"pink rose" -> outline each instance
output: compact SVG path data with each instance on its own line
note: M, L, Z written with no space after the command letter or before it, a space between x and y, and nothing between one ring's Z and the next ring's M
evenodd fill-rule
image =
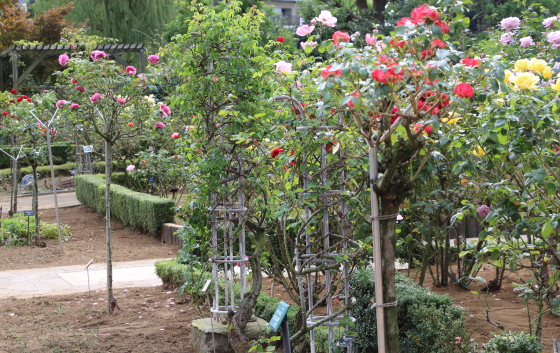
M136 69L132 66L128 66L125 68L125 72L130 75L134 76L136 73Z
M477 208L477 213L478 213L480 217L485 218L490 212L490 208L486 205L481 205L481 206Z
M547 35L547 41L554 45L551 47L555 49L559 47L560 47L560 31L555 31L548 34Z
M334 44L334 45L338 45L340 41L348 42L350 41L350 37L347 33L340 31L335 31L337 32L333 33L332 37Z
M94 103L98 101L101 97L102 96L98 93L94 93L90 98L90 101Z
M158 128L162 129L165 128L165 124L163 122L159 121L155 123L155 127Z
M172 139L178 139L180 137L179 133L173 133L171 136Z
M160 110L163 116L169 116L171 113L170 108L162 103L161 105L160 103Z
M61 66L65 66L69 60L69 56L65 53L59 56L58 61Z
M60 108L66 104L69 103L65 100L60 100L55 103L56 108Z
M105 52L96 50L94 51L92 51L90 56L93 61L97 61L101 59L105 58L108 56Z
M556 16L545 19L542 23L543 25L543 26L549 29L555 26L555 25L558 21L558 17Z
M298 28L297 27L296 34L299 36L304 36L308 35L314 31L315 26L303 25Z
M317 17L313 19L317 22L323 23L321 24L331 27L335 27L337 20L337 18L332 16L331 12L326 10L323 10L318 17Z
M157 54L153 54L155 55L149 55L147 58L148 61L153 64L157 64L159 62L160 58Z
M529 36L525 37L520 39L520 45L523 47L528 47L534 44L534 43L531 37Z
M80 105L76 103L71 103L73 104L70 104L69 108L72 109L76 109L80 107Z
M282 60L274 64L276 66L276 70L279 72L291 73L292 64L286 62Z
M81 92L82 93L83 93L87 90L83 87L78 85L74 87L76 88L75 89Z
M375 44L376 41L376 37L369 34L366 34L365 36L365 40L368 45L372 45Z
M126 168L127 172L131 172L135 170L135 165L128 165Z
M311 42L302 42L300 43L301 47L305 50L307 46L311 46L309 47L314 48L317 44L317 42L313 41L309 41Z
M507 31L509 31L518 27L520 23L520 19L516 17L509 17L501 20L501 27Z
M503 33L505 34L502 34L500 41L502 44L508 46L511 42L515 41L513 37L508 33Z
M70 79L71 83L75 84L79 83L78 82L75 77Z
M122 105L124 105L126 102L126 100L122 98L118 98L117 101L119 103Z

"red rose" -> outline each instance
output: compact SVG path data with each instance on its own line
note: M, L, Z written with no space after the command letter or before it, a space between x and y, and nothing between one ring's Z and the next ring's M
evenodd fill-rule
M346 33L341 31L337 31L333 33L332 38L335 45L338 45L340 41L349 42L350 40L350 36Z
M408 17L403 17L398 21L396 22L396 26L407 26L411 24L416 24L416 22L412 19Z
M423 50L421 53L421 57L424 58L429 58L435 55L434 51L431 48L427 50Z
M423 5L421 5L421 6L414 9L411 14L412 19L413 19L419 22L423 22L427 20L434 22L438 21L438 17L439 15L437 11L428 8Z
M270 152L271 157L274 158L276 157L281 153L286 151L280 148L276 148L274 149Z
M16 101L17 102L21 102L24 98L21 96L17 98Z
M285 38L284 38L280 36L279 35L276 39L276 41L281 43L285 41Z
M438 20L438 21L435 22L434 25L440 28L443 33L448 33L450 29L450 27L446 24L443 22Z
M465 58L460 61L466 66L469 67L476 67L480 65L480 62L475 59L469 58Z
M352 99L350 99L347 104L349 104L347 105L353 108L355 106L353 102L352 103ZM351 96L354 97L359 97L360 95L359 93L355 92L356 93L352 93Z
M384 71L380 70L374 70L371 75L373 79L379 82L386 84L388 84L388 78Z
M388 43L394 48L404 48L405 44L405 41L396 41L393 39Z
M332 67L332 65L328 65L325 70L321 71L321 74L323 78L327 78L331 76L334 76L341 77L341 69L335 70L330 70Z
M4 116L6 116L10 115L10 113L5 111L1 114Z
M443 41L439 39L435 39L430 42L430 46L433 48L444 48L446 47L446 43Z
M474 94L474 90L472 86L467 83L460 83L454 88L454 93L458 96L462 98L471 98Z
M9 93L13 94L17 94L18 92L18 91L14 89L9 91L11 92Z
M424 129L424 124L420 123L418 123L414 125L414 131L417 135L422 129L428 134L430 134L433 130L434 129L430 126L426 126Z
M431 134L433 130L434 129L430 126L427 126L424 130L427 134Z
M395 116L391 118L391 124L393 124L399 117L399 115L397 114L399 111L400 110L396 107L393 107L391 113L392 114L396 114Z

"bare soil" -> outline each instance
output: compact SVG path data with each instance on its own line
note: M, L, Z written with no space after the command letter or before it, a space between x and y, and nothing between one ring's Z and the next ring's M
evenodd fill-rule
M92 292L91 302L87 293L61 296L48 296L30 299L0 298L0 352L193 352L190 346L190 333L191 321L207 314L205 309L191 306L188 298L178 298L177 290L159 287L118 289L115 295L122 310L113 316L105 313L105 292ZM0 270L31 268L83 264L93 258L97 261L103 261L105 254L104 218L85 206L61 209L61 222L70 225L73 235L64 245L65 249L64 255L59 254L57 240L46 240L47 248L18 247L10 248L0 247ZM151 235L140 233L124 228L118 220L112 223L114 262L156 258L174 257L179 247L163 244ZM490 293L484 297L491 310L489 314L491 320L504 326L507 331L529 331L528 314L523 303L511 283L519 282L515 274L507 274L501 290ZM469 291L458 287L430 288L435 292L449 294L457 305L467 308L466 319L473 338L479 343L479 347L500 330L486 320L480 297L471 293L476 287L472 284ZM549 313L544 315L543 326L543 341L547 346L546 353L551 352L551 337L560 338L560 318ZM56 222L53 210L41 211L42 221ZM282 288L276 287L275 296L287 302L292 301ZM493 278L494 270L488 267L478 274L488 280ZM264 280L262 291L270 295L270 280ZM535 305L529 304L529 317L535 314Z

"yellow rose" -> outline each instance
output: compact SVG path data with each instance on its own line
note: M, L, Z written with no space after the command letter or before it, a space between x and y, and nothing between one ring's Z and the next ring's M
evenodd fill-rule
M552 88L557 91L560 92L560 78L558 79L557 79L555 84L551 85L551 89Z
M536 71L542 74L543 74L544 70L549 68L548 67L547 62L541 59L532 58L530 61L528 66L529 70L531 70Z
M513 76L513 72L509 70L505 70L504 72L505 76L504 82L508 83L511 76L512 74Z
M532 73L528 72L523 72L525 73L520 73L515 75L511 77L509 81L515 85L514 89L519 90L527 89L530 90L536 90L537 88L536 84L539 82L539 78Z
M512 71L516 72L527 71L529 68L529 60L527 59L519 59L514 65L514 70Z
M483 157L485 154L485 153L484 149L480 146L476 146L474 151L472 152L475 156L479 157Z
M553 73L549 67L548 67L543 70L542 74L545 79L549 79L552 78L553 74Z

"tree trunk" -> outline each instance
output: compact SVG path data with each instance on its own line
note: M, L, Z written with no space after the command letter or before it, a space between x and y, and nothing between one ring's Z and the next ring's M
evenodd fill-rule
M359 10L363 10L368 9L368 5L367 0L356 0L355 2L357 7Z
M105 184L106 212L106 252L107 274L107 310L109 314L113 313L114 306L117 304L112 294L112 266L111 243L111 213L110 209L111 205L110 200L110 190L111 168L112 143L106 140L105 141Z
M391 303L397 301L395 289L395 260L397 236L396 230L396 218L392 218L380 221L382 261L383 285L383 295L384 303ZM399 350L398 306L389 306L384 308L386 344L386 352L399 352ZM395 200L380 196L381 216L398 214L399 204Z
M18 159L12 159L12 186L11 203L11 207L9 213L11 215L17 214L17 200L18 178ZM11 149L12 156L14 152L15 140L13 133L11 136L11 145L12 151Z
M383 26L385 23L385 9L388 2L388 0L373 0L373 6L374 12L373 17L377 22L377 24L379 24Z
M36 160L32 162L33 184L32 208L32 210L34 212L35 222L35 245L39 245L39 231L40 229L39 224L38 199L38 185L37 166L37 162Z

